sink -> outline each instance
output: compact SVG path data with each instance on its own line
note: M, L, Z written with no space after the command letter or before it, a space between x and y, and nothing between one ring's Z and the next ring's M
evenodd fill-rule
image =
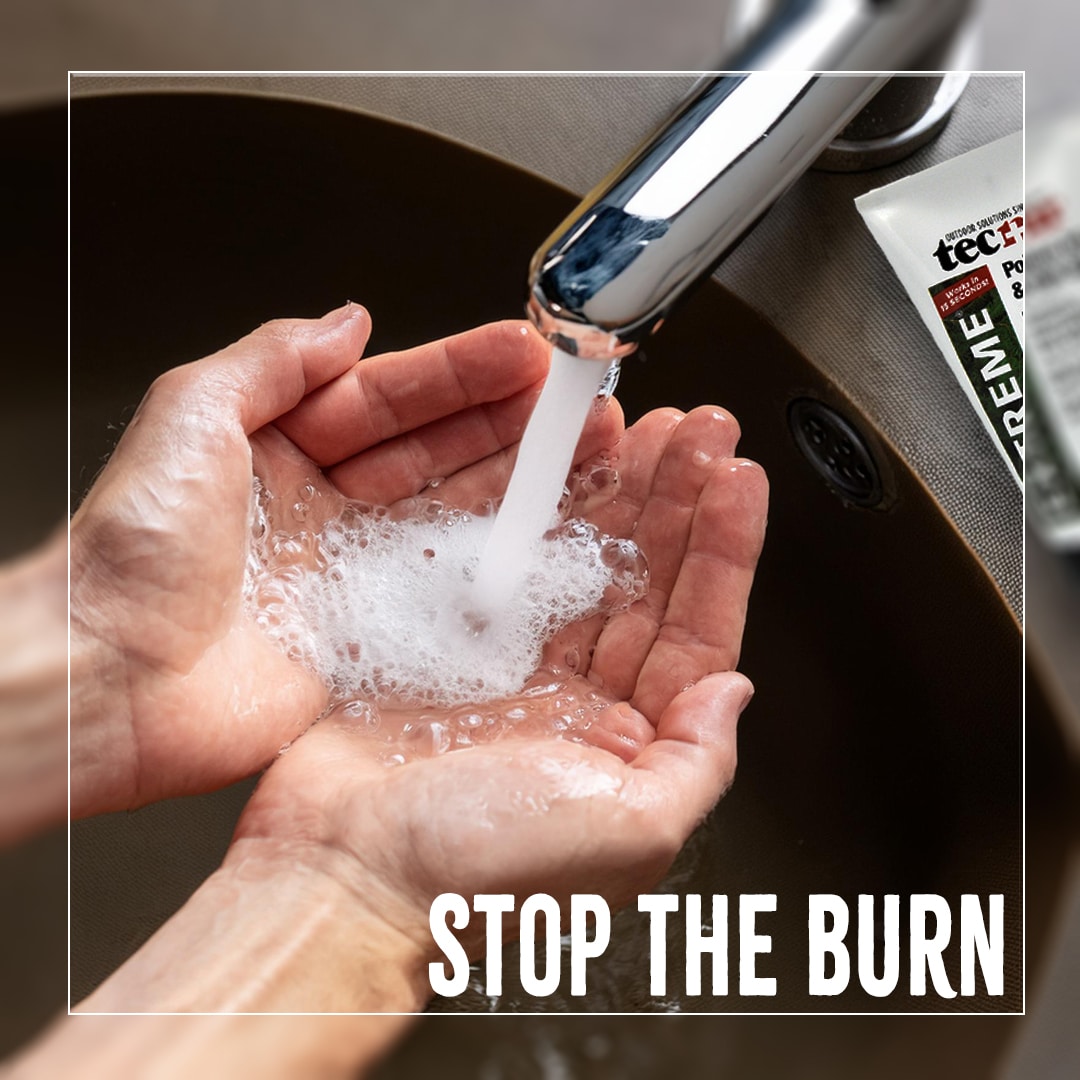
M758 971L778 978L777 998L668 998L663 1007L685 1011L776 1012L1021 1009L1022 650L1020 626L988 574L908 466L837 388L745 304L710 280L624 366L619 392L629 420L658 405L723 404L739 418L745 436L739 451L763 463L773 486L768 536L751 602L741 667L758 687L741 729L736 785L683 851L669 886L682 893L778 893L780 906L768 923L773 952ZM522 312L525 270L535 246L577 201L565 190L462 145L355 111L273 97L207 93L140 93L77 98L71 103L72 484L76 497L87 489L148 384L161 370L211 351L273 316L315 316L351 297L374 315L370 353L404 347ZM383 1075L475 1075L486 1060L512 1076L547 1075L525 1049L544 1033L546 1051L562 1053L576 1076L649 1076L649 1056L741 1070L778 1070L812 1052L839 1062L829 1075L862 1075L869 1053L883 1054L878 1076L909 1075L930 1041L976 1076L998 1054L1014 1020L972 1027L882 1016L861 1023L862 1056L853 1053L854 1020L820 1026L780 1045L765 1035L778 1021L742 1017L680 1025L681 1037L618 1016L566 1024L508 1018L479 1035L453 1017L430 1016L383 1068ZM806 896L812 892L858 893L1005 893L1006 997L908 998L905 978L892 998L874 999L854 985L840 999L807 996ZM80 999L141 943L217 864L250 782L225 791L80 823L72 829L72 994ZM1058 735L1036 679L1028 681L1028 974L1036 970L1047 915L1062 872L1067 836L1056 824L1065 795ZM642 947L643 918L631 911L617 918L595 996L541 1002L512 989L495 1004L476 994L437 1009L633 1011L658 1007L627 943ZM798 400L840 415L865 445L881 482L875 507L859 507L827 483L794 437L789 415Z

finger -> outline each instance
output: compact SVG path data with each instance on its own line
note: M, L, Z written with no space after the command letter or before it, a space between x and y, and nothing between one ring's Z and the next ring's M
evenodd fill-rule
M375 445L472 406L508 398L543 378L550 362L550 346L528 322L508 321L489 325L419 347L368 358L309 396L278 425L299 447L321 466L332 466Z
M328 521L340 515L344 500L307 457L271 423L260 429L250 437L252 471L263 484L261 503L266 515L266 526L273 532L284 531L306 546L308 540L300 540L302 532L309 535L321 531Z
M499 498L504 494L516 460L518 446L516 442L486 458L460 470L445 480L438 489L438 498L448 505L464 509L479 510L487 500ZM577 465L616 445L624 429L624 419L621 405L611 397L599 408L590 411L574 452L573 463Z
M658 465L673 434L685 414L676 409L658 409L647 414L624 432L611 457L620 479L618 492L615 498L592 509L587 515L590 521L608 535L627 537L633 533L652 486ZM564 628L551 639L544 650L544 664L567 668L571 673L586 673L591 665L597 640L609 616L603 612Z
M655 480L656 473L665 451L685 413L671 407L651 411L625 431L615 448L613 463L619 477L619 487L616 497L606 504L602 504L589 514L589 520L606 534L621 537L630 537L634 532Z
M357 362L370 333L371 321L365 309L351 302L317 320L287 319L271 321L233 344L204 359L169 370L154 383L130 428L169 429L189 423L193 415L205 416L224 424L234 419L247 435L289 411L308 393L335 378Z
M626 702L618 702L600 711L582 735L582 741L611 753L627 763L632 763L655 738L655 730L650 722Z
M476 405L379 444L327 470L328 479L347 497L379 505L388 505L417 494L435 478L444 479L517 443L528 420L540 390L539 383L533 385L503 400Z
M730 671L737 664L751 585L764 538L769 487L764 471L755 463L742 459L729 459L712 473L694 515L689 541L658 632L644 663L630 701L649 718L660 717L683 687L716 672Z
M670 597L682 567L699 499L719 461L731 453L739 435L737 423L727 412L707 405L689 413L672 434L655 474L654 480L633 533L634 541L647 558L649 569L649 587L646 596L624 613L612 617L598 639L589 678L615 698L630 699L665 618ZM645 711L650 718L660 715Z
M680 846L731 785L737 763L736 732L739 717L753 695L753 685L741 674L729 672L709 676L676 697L661 715L654 740L632 761L633 776L646 789L641 793L647 805L655 802L656 784L668 797L664 803L670 810L668 824L677 831L676 841Z

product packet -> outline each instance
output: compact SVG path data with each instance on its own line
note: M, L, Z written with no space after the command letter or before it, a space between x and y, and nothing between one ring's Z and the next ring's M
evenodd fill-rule
M1023 485L1024 457L1024 277L1023 135L1019 132L858 197L855 203L1018 484Z

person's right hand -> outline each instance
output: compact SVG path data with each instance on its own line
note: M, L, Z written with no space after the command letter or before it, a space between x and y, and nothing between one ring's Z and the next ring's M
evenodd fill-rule
M384 504L415 495L433 478L497 495L549 363L549 347L531 327L521 321L495 324L406 351L358 361L371 327L366 310L349 304L319 320L283 320L270 323L213 356L166 372L151 387L108 464L75 515L71 527L72 742L71 806L74 816L137 806L159 798L215 789L256 771L315 720L326 703L327 691L315 675L290 660L262 634L241 603L252 494L253 459L271 491L296 493L321 470L343 496ZM577 450L579 459L615 442L623 425L615 402L592 416Z
M614 451L622 485L617 498L590 508L587 517L609 535L630 536L650 561L650 591L627 611L605 620L601 615L569 627L549 645L547 660L562 667L568 688L536 697L487 702L476 709L509 717L521 705L548 711L547 723L507 723L497 739L390 767L377 761L378 743L340 709L307 731L266 773L242 817L224 869L259 882L296 866L344 885L364 912L366 930L381 922L389 939L409 942L419 971L432 950L427 920L430 904L439 893L551 894L564 903L574 892L598 892L617 905L659 880L692 830L728 787L735 773L737 720L753 689L736 670L750 589L765 530L768 485L761 467L733 456L740 429L724 411L703 406L688 415L661 409L630 427ZM568 708L554 699L576 697L597 707L593 723L574 740L558 736L554 721ZM452 723L430 704L418 709L381 709L384 725ZM474 954L482 946L482 920L475 920L465 938ZM576 656L577 675L566 671L565 654Z

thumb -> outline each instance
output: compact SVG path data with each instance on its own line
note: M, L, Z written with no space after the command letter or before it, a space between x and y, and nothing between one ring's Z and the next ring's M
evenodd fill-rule
M635 760L633 767L648 773L667 789L670 805L675 806L687 836L727 790L733 781L737 759L736 730L739 717L755 692L747 677L734 671L709 675L676 696L661 716L657 729L657 738Z
M343 373L359 359L370 334L371 318L363 306L350 302L318 319L282 319L268 322L236 342L203 359L167 371L154 382L135 418L153 427L194 413L211 413L225 421L235 420L246 435L273 421L297 405L306 394Z

